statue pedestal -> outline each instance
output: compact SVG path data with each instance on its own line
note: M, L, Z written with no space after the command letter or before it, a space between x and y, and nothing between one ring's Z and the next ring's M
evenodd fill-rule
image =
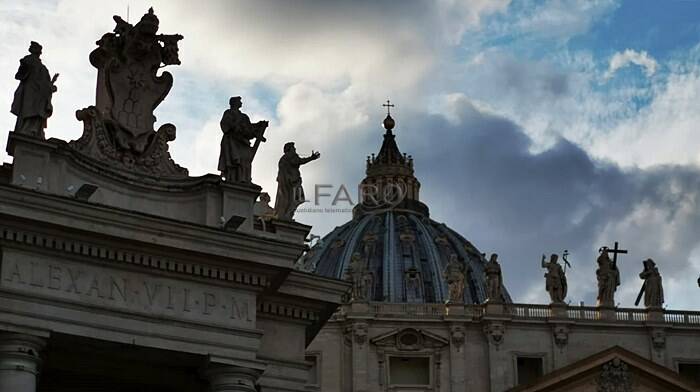
M647 315L647 321L650 322L663 322L664 320L664 312L663 308L659 307L652 307L646 309Z
M449 303L449 302L445 304L445 315L450 318L455 317L460 317L465 315L465 307L463 303Z
M365 301L353 301L350 305L350 312L356 314L366 314L369 312L370 308L369 303Z
M178 221L220 228L232 218L242 221L234 230L253 232L253 206L262 188L253 184L225 184L218 175L211 174L199 177L170 178L150 176L108 165L76 151L64 141L57 139L42 140L29 136L10 132L8 139L7 152L14 157L11 178L12 185L87 202L172 219ZM85 186L92 188L92 193L81 194ZM295 242L304 242L298 239L300 234L294 234Z
M601 320L616 321L616 312L614 307L604 306L600 306L598 307L599 311L599 315Z
M564 319L568 318L567 310L569 306L565 303L552 303L551 305L550 303L551 317L554 318L560 319Z
M505 308L503 303L501 302L497 302L487 301L486 303L485 310L485 314L490 316L491 315L504 315L505 313Z
M296 243L303 243L311 229L311 226L306 225L293 221L288 221L273 219L270 221L277 238L281 240Z

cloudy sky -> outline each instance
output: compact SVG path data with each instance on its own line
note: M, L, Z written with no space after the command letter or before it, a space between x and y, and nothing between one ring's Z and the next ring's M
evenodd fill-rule
M160 19L161 32L185 35L179 46L182 65L167 67L176 80L170 94L157 110L158 123L171 122L178 127L178 139L170 145L173 158L195 175L216 172L220 135L218 122L230 95L243 96L244 109L254 120L270 120L267 139L254 163L254 180L274 196L277 159L285 142L294 140L301 154L320 149L323 158L303 168L307 195L313 195L315 183L352 188L362 179L366 154L379 151L384 100L392 99L400 149L414 156L424 202L431 206L431 217L456 229L486 253L498 252L503 264L506 284L517 302L547 302L539 260L542 254L569 250L574 267L569 272L571 302L595 302L595 260L598 247L618 241L631 252L620 259L622 283L617 295L621 306L631 306L641 283L637 276L643 259L653 257L663 274L668 308L700 309L700 174L700 0L571 0L307 1L164 1L112 0L98 6L94 0L30 1L0 0L0 108L0 122L10 131L15 121L9 110L16 83L12 76L31 39L44 45L43 61L51 71L61 73L47 135L68 140L79 138L82 126L74 117L75 110L93 104L96 72L87 59L98 38L113 28L112 15L118 14L135 22L152 5ZM321 235L351 218L349 213L307 213L298 215L297 220L314 225L314 232ZM1 132L0 144L6 145L6 132ZM2 150L0 161L12 161Z

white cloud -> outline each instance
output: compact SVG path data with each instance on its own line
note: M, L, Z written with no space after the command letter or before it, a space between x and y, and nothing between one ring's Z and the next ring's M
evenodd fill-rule
M526 11L525 16L515 23L518 31L538 37L552 38L563 41L589 30L594 23L598 22L600 18L616 9L619 5L618 0L548 0L542 3L524 5ZM528 7L531 11L527 11Z
M650 78L656 72L658 65L657 61L645 51L636 51L631 49L627 49L623 52L617 52L610 59L608 71L605 73L604 78L609 79L620 69L633 64L637 65L644 69L645 75Z

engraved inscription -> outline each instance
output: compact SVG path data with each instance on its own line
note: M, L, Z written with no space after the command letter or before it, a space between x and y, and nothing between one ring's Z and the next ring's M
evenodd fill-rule
M255 313L255 297L250 294L204 284L150 276L143 274L49 259L15 253L12 257L4 257L0 279L0 285L5 288L27 292L31 294L45 296L109 308L148 314L231 326L254 327Z

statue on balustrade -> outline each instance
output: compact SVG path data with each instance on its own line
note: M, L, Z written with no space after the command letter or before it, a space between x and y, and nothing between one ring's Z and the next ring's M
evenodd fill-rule
M252 163L261 142L267 141L262 134L269 125L268 121L251 122L248 116L240 111L242 104L241 97L237 96L229 99L230 108L225 111L220 122L220 126L223 133L218 167L226 182L234 182L251 183L251 169ZM256 139L253 146L249 145L252 139Z
M487 294L487 302L494 303L502 303L504 298L503 291L503 284L501 267L497 260L498 255L494 253L484 267L484 271L486 276Z
M279 169L277 179L278 185L274 208L277 218L281 220L291 221L298 206L306 201L302 185L302 179L300 173L300 166L320 158L320 153L312 151L311 155L307 157L301 157L297 154L294 142L289 142L284 145L284 154L279 161Z
M655 263L652 259L643 260L643 270L639 275L644 282L634 305L638 305L641 299L642 295L644 295L644 304L646 308L662 308L664 302L664 298L662 282L662 278Z
M359 253L356 252L352 255L350 264L345 273L345 279L350 281L352 283L351 298L354 301L368 301L372 299L373 278L373 274L367 269L366 262Z
M598 266L596 273L598 285L598 293L597 300L598 306L605 307L614 307L615 305L614 295L617 288L620 284L620 280L619 271L616 266L610 258L608 254L607 248L602 248L599 256L597 260Z
M568 286L564 268L562 266L558 261L558 254L551 254L549 262L546 262L546 256L542 254L541 264L542 268L548 269L544 276L546 280L546 289L550 296L551 302L555 304L563 304L567 293Z
M445 267L443 271L443 276L448 286L448 298L447 303L463 303L464 301L465 278L466 268L463 262L461 262L456 254L451 254L448 264Z
M20 60L20 65L15 77L20 83L14 94L14 99L11 106L11 113L17 116L14 132L39 138L45 139L44 129L47 125L47 119L52 115L53 107L51 102L52 94L57 91L56 82L59 74L55 74L52 79L46 66L42 64L40 57L42 53L42 46L32 40L29 47L29 54Z

